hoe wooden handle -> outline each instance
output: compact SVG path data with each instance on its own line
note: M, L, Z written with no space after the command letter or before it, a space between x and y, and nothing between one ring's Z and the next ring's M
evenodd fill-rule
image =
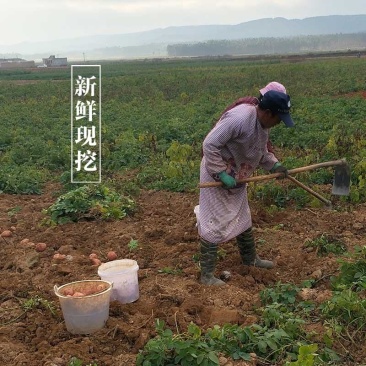
M324 203L329 207L331 207L333 203L318 193L313 190L309 187L305 185L293 177L289 175L287 178L300 187L309 193L317 198Z
M290 175L306 171L314 170L323 167L327 167L348 164L344 158L339 160L324 162L320 163L288 170L288 174ZM273 173L271 174L251 177L245 179L237 180L237 183L247 183L252 182L263 181L272 179L280 177L283 173ZM207 188L218 187L222 186L222 182L207 182L205 183L200 183L198 188Z

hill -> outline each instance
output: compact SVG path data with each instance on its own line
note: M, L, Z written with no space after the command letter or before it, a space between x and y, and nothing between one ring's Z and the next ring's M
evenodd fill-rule
M0 53L5 54L18 53L23 55L31 55L37 58L45 57L51 54L61 54L68 57L77 56L81 58L84 52L90 58L108 54L114 48L129 48L121 51L127 51L128 57L154 56L166 56L166 46L178 43L187 43L202 42L210 40L234 40L267 37L289 37L334 34L348 34L366 32L366 14L362 15L339 15L312 17L301 19L267 18L246 22L235 25L210 25L170 27L135 33L106 35L97 35L68 39L62 39L45 42L30 42L4 46L0 46Z

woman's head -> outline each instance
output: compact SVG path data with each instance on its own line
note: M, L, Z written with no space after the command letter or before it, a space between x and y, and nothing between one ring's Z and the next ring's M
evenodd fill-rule
M258 117L260 122L264 128L270 128L283 121L287 127L293 127L294 123L289 112L291 106L290 97L288 94L272 90L270 90L263 95L258 106Z

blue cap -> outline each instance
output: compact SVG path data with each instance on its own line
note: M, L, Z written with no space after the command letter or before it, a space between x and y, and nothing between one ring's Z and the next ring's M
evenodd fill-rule
M284 123L288 127L292 127L295 125L293 121L289 112L291 107L290 96L287 94L273 90L269 90L271 91L266 92L261 99L260 103L260 107L264 109L268 109L279 116Z

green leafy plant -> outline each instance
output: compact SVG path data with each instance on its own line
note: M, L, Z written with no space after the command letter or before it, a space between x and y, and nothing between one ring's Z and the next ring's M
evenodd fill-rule
M45 214L49 215L51 224L61 224L69 222L76 222L82 219L95 219L100 218L105 220L112 219L121 219L128 214L132 213L135 208L135 204L132 199L123 196L103 185L86 185L63 194L59 197L54 204L44 211Z
M366 289L366 246L361 247L357 246L355 249L354 253L349 255L349 260L340 260L341 265L339 274L331 279L332 287L337 290L341 290L349 288L356 291L361 291Z
M289 283L285 284L278 282L274 287L265 289L260 292L260 298L263 305L269 305L274 303L278 303L288 305L292 308L295 304L297 295L301 289L295 285Z
M106 179L106 185L114 189L115 191L120 192L127 196L134 197L138 196L140 192L140 188L137 184L137 177L126 170L126 172L121 172L115 173L110 177Z
M212 329L208 329L204 337L208 343L212 345L215 349L236 360L242 359L248 361L252 359L250 353L254 352L257 356L266 360L278 360L288 356L288 352L292 353L294 343L288 334L282 329L269 329L265 326L255 324L249 327L241 327L237 325L226 324L221 327L216 325Z
M82 360L81 360L76 357L72 357L69 362L68 366L83 366L83 364Z
M105 158L104 164L106 168L113 170L118 170L127 166L134 168L148 162L149 156L152 152L147 145L145 140L140 136L137 136L134 130L129 128L119 134L119 135L113 137L108 145L103 151Z
M48 310L54 315L55 313L55 307L53 303L37 295L23 302L21 306L25 310L23 311L28 311L32 310L36 308L42 308Z
M318 255L321 256L328 255L326 254L332 253L338 255L345 253L347 250L347 246L339 240L336 239L326 234L321 234L320 236L312 240L307 241L305 246L307 247L311 247L315 248Z
M191 145L181 143L177 141L173 141L167 149L164 154L156 155L151 159L150 164L145 166L138 174L138 181L140 185L144 185L154 189L166 189L174 191L186 191L191 190L196 187L199 177L199 168L200 160L197 153Z
M289 198L286 192L283 187L276 182L269 182L265 184L259 184L255 186L254 197L259 200L265 204L272 205L274 202L277 207L282 208L286 207L289 200Z
M351 200L356 203L364 200L366 195L365 191L366 183L366 147L363 137L362 139L363 145L360 149L357 157L358 157L354 166L354 170L353 174L357 177L354 180L357 182L355 186L351 191Z
M20 307L22 311L21 314L11 320L4 323L0 323L1 326L4 326L13 323L22 317L27 313L35 309L43 309L48 311L53 315L55 315L56 311L53 302L47 300L37 295L34 296L20 303Z
M169 274L176 275L180 275L182 274L182 270L180 269L168 267L165 267L163 268L159 270L158 269L158 273Z
M277 224L274 226L273 227L274 230L283 230L284 228L284 224L280 223L278 224Z
M187 144L181 144L174 140L168 149L167 148L166 154L169 159L169 161L166 167L166 177L174 177L183 178L184 174L186 174L187 170L194 168L194 162L189 162L192 155L193 150L191 146Z
M316 344L312 344L308 345L304 345L300 346L299 351L298 357L297 361L293 362L286 362L286 366L314 366L315 358L318 355L315 353L318 349L318 345Z
M76 357L72 357L69 362L68 365L69 366L83 366L83 361L80 359ZM91 362L93 363L89 363L86 365L84 366L98 366L96 362Z
M194 263L198 264L200 260L200 253L196 253L192 255L192 259Z
M217 355L220 353L235 360L251 360L250 353L254 353L260 358L266 361L277 361L287 359L295 360L299 347L298 342L288 334L285 330L276 328L270 329L266 326L256 324L244 327L237 325L228 324L221 326L215 325L212 329L208 329L205 333L196 325L191 322L186 333L178 334L174 335L170 329L165 329L165 323L157 318L156 323L157 336L149 340L144 349L139 352L136 362L136 366L154 366L177 365L185 366L192 365L196 365L217 366L219 363Z
M160 366L171 365L190 366L194 365L211 366L219 366L219 361L216 353L209 344L202 339L200 329L196 326L192 324L188 327L188 331L184 334L174 335L170 329L165 329L165 322L157 319L155 325L156 325L157 337L149 340L142 351L137 355L136 366Z
M138 240L132 239L131 239L127 246L128 246L128 248L130 252L135 251L139 248L139 244Z
M354 292L350 289L344 289L346 290L340 291L335 291L331 299L320 305L321 310L323 315L327 318L337 319L339 324L356 329L363 330L366 325L366 299L362 298L359 294Z
M27 165L13 165L8 163L6 164L2 164L0 172L0 193L21 194L41 194L41 187L46 179L46 173L44 170L26 166Z
M21 211L22 208L18 206L14 207L8 210L7 213L9 217L13 217L14 216Z
M277 302L266 306L263 310L262 315L261 313L263 323L266 327L271 328L281 329L285 331L287 335L294 339L297 339L304 336L301 326L306 322L297 315L290 311L287 306L286 306Z
M364 342L366 338L366 299L362 298L359 294L348 289L340 292L335 292L331 299L320 305L321 314L328 322L328 330L326 334L335 335L336 338L341 341L349 341L355 344L358 342ZM337 359L337 355L331 352L331 350L325 349L325 352L321 355L321 359L327 361ZM324 340L326 344L329 344L333 339L327 336Z
M227 255L227 251L225 249L221 248L219 248L217 252L217 258L218 260L222 260L225 259L226 255Z

